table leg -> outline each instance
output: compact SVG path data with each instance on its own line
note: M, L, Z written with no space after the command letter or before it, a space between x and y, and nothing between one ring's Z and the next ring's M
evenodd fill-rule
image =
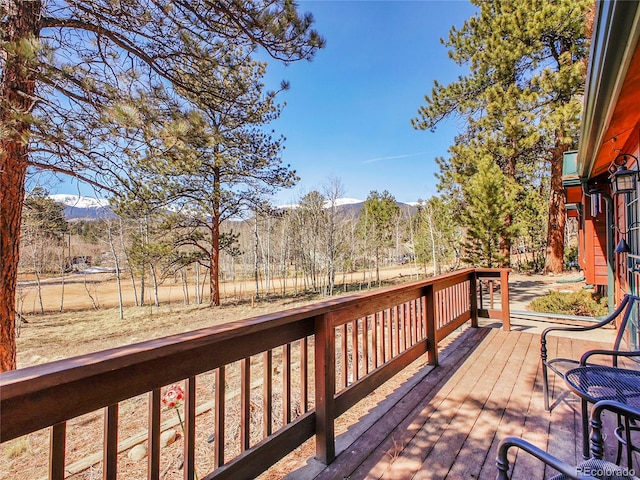
M583 453L582 455L584 459L590 459L589 436L589 424L588 407L588 403L585 399L581 399L582 409L582 420L583 442Z
M632 462L632 456L633 450L631 442L631 427L629 419L626 415L625 417L625 432L626 438L627 460L627 466L629 469L633 469Z

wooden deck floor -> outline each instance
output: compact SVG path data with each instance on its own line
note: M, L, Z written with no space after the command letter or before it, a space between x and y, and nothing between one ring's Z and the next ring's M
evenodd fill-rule
M518 331L505 332L494 328L468 329L440 354L440 366L436 368L424 367L365 416L342 436L338 445L338 458L327 467L312 459L288 475L287 480L371 479L494 479L496 474L495 461L498 441L508 435L521 436L565 461L574 465L581 460L581 432L579 404L576 397L569 393L561 380L552 384L555 399L561 398L551 413L544 412L539 361L540 335ZM588 349L608 345L580 339L554 338L549 346L551 355L576 356ZM517 457L513 479L544 478L542 468L527 455Z

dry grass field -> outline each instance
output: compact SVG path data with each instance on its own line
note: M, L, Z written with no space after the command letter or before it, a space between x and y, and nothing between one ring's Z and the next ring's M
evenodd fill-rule
M190 286L190 305L185 305L182 284L166 280L159 288L160 307L156 307L147 294L146 306L135 306L132 287L129 279L123 279L124 319L119 318L117 284L113 274L76 275L68 275L63 283L59 278L44 280L41 286L44 314L40 314L39 302L36 285L31 281L19 287L19 310L23 315L26 322L18 322L18 368L39 364L71 356L134 343L141 341L251 317L307 304L321 299L320 295L293 295L293 284L290 279L287 285L289 293L285 298L278 294L283 287L278 279L272 283L272 295L266 296L263 289L260 298L255 298L255 284L251 281L223 283L221 293L223 306L211 309L206 303L195 306L194 285ZM381 270L381 278L388 284L406 282L416 278L411 267ZM357 283L364 278L363 273L355 273L347 280L350 284L347 294L354 293L367 286ZM63 312L59 313L62 298ZM149 285L146 293L151 294Z
M304 305L320 300L320 296L266 296L256 299L251 296L252 281L227 285L223 292L223 307L212 308L207 305L184 305L181 285L165 283L161 289L161 306L127 306L124 310L124 319L119 318L116 282L111 274L98 274L85 279L82 275L64 279L64 313L58 313L63 285L57 278L42 283L43 304L46 314L40 314L36 288L33 284L22 287L22 311L26 321L20 323L18 341L18 367L22 368L77 355L106 349ZM67 464L75 472L68 478L87 479L101 478L100 454L103 419L103 412L95 412L69 422L68 427ZM0 446L0 478L46 478L48 451L48 431L40 431ZM145 444L147 409L146 395L122 403L120 407L120 443ZM174 411L163 412L163 421L171 425L178 435L176 442L163 449L163 479L182 479L181 462L182 443ZM202 471L210 471L212 445L206 441L213 429L213 413L209 409L198 416L198 436L197 461ZM310 441L262 476L264 480L280 478L295 465L314 455L314 444ZM121 478L145 478L146 459L135 461L129 457L130 446L119 455ZM344 431L378 400L372 394L362 405L341 417L336 429ZM385 270L382 275L387 284L413 280L411 268ZM211 397L212 373L198 376L198 398ZM133 304L133 298L130 283L124 282L124 296ZM234 383L233 367L228 371L228 383ZM347 294L360 290L356 282ZM399 376L411 375L410 368ZM376 393L385 396L385 388ZM261 399L255 398L255 404L261 404ZM92 305L98 303L98 310Z

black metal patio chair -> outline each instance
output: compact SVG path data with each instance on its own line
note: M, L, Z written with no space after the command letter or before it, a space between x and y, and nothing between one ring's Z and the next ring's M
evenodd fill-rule
M639 480L631 469L622 467L614 463L604 460L604 436L602 432L602 413L606 410L629 419L640 419L640 410L621 403L605 400L596 403L591 413L590 421L592 430L591 439L591 448L592 458L574 466L568 464L530 443L518 437L509 436L502 439L498 447L498 454L496 460L498 472L495 480L509 480L509 470L510 466L508 456L509 449L513 447L519 448L533 456L559 473L548 480L551 480Z
M640 361L640 339L638 325L640 297L630 294L626 294L616 309L600 322L585 326L556 326L545 329L541 336L541 357L544 404L545 411L550 411L549 375L548 371L550 370L564 379L566 372L581 365L586 365L590 358L597 355L611 356L611 366L618 367L618 357L639 357L636 361ZM620 319L616 336L612 348L608 350L591 350L583 353L580 359L560 358L548 359L547 336L552 332L575 332L595 330L613 324L618 319Z

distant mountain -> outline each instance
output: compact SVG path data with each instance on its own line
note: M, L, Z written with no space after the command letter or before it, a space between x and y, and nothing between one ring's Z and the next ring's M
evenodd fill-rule
M91 220L108 218L112 218L116 215L109 209L109 200L66 194L49 195L55 201L65 205L64 213L67 220ZM336 205L339 212L344 215L353 216L357 217L360 213L364 204L363 200L352 198L341 198L336 200ZM402 209L407 209L410 213L414 213L416 202L405 203L397 202ZM281 205L276 208L285 210L298 208L298 204L292 204L288 205ZM329 208L331 203L325 202L325 208Z
M89 220L112 218L115 216L109 208L109 201L105 199L100 199L75 195L65 194L54 194L49 197L57 202L65 205L64 213L67 220L78 220L82 219Z

